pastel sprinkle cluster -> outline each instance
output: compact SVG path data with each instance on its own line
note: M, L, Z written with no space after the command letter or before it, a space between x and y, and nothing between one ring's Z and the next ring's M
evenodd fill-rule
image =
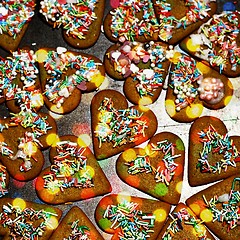
M223 224L223 225L227 225L227 230L228 232L232 229L240 225L239 218L240 220L240 209L239 205L240 201L240 194L239 190L236 190L237 187L239 189L240 178L234 178L233 182L232 183L231 191L220 196L215 196L208 201L207 201L205 196L203 196L203 198L205 202L207 207L211 212L213 216L213 220L211 221L217 221Z
M163 140L165 141L158 142L157 145L153 144L151 144L151 146L150 155L141 156L137 156L137 158L132 161L128 163L125 164L128 165L128 172L129 174L148 173L154 174L154 179L158 182L162 182L166 184L167 185L169 185L171 180L173 177L175 173L175 169L176 169L178 165L174 160L182 155L180 154L176 155L175 152L175 145L168 141L169 140ZM160 165L156 168L151 164L150 159L152 153L154 155L156 151L161 152L163 153L163 157L159 161L164 163L164 166Z
M181 57L179 57L179 61L175 64L174 68L171 72L171 80L170 85L173 89L173 91L176 96L175 105L176 111L179 111L184 108L190 105L195 100L198 95L198 88L197 81L201 80L202 78L202 74L196 65L196 61L192 58L186 55L181 55Z
M34 15L35 1L33 0L20 0L16 1L8 0L2 0L0 3L0 34L7 34L13 37L14 38L16 38L17 34L19 34L25 24L31 20L31 19Z
M153 232L155 230L153 230L155 222L155 217L154 215L149 213L145 213L137 209L138 208L138 204L133 202L129 202L126 200L116 205L108 205L103 217L109 219L112 223L111 227L109 228L120 228L121 230L118 234L119 239L145 239L149 238L149 233Z
M48 227L53 229L53 226L51 224L51 218L57 216L57 214L43 210L35 210L32 208L26 208L22 209L18 206L14 206L9 203L5 204L7 205L3 205L2 210L0 214L0 219L1 225L5 228L11 229L10 234L10 239L18 239L22 238L28 240L37 239L41 237ZM34 222L41 220L38 226L35 226Z
M179 212L174 212L173 214L169 214L172 220L166 230L162 238L162 240L170 240L174 239L174 235L178 232L182 231L184 229L184 225L189 225L193 227L196 233L196 239L201 240L205 240L207 236L206 235L206 228L202 225L200 220L195 218L195 217L188 212L187 209L183 208L178 211Z
M185 28L189 25L205 18L209 16L208 12L211 10L210 4L210 0L187 0L185 1L185 5L187 8L186 16L185 16L180 19L175 18L171 13L172 9L171 4L166 1L168 0L157 0L156 3L157 9L158 7L158 12L155 14L158 16L160 24L159 25L159 36L161 40L166 41L167 41L172 38L173 29L176 28Z
M66 34L79 39L85 39L85 36L88 32L91 25L97 18L97 17L94 11L96 7L98 0L89 0L85 1L81 0L68 0L64 1L54 0L45 0L40 2L40 12L46 19L48 21L54 24L54 27L58 27L63 26L63 29L66 30Z
M227 60L230 62L232 71L235 71L237 67L240 63L240 48L237 43L237 38L239 34L239 19L238 21L239 11L232 12L224 12L219 15L214 15L212 19L207 23L202 25L197 33L202 35L202 39L201 44L205 45L208 49L200 49L200 53L202 51L207 54L211 65L219 67L221 73L227 66Z
M223 135L219 134L211 124L209 128L200 132L199 133L200 142L202 142L203 146L202 150L200 153L200 157L198 161L197 168L200 168L200 171L203 172L216 173L216 172L220 173L222 170L227 171L228 166L235 167L236 167L236 162L240 160L240 156L238 151L234 143L227 134ZM210 162L209 161L209 156L211 153L214 154L218 155L222 155L222 156L221 160L216 162L215 164Z
M90 240L90 231L89 233L90 229L87 226L81 225L78 224L79 220L75 220L77 221L72 222L71 227L72 232L70 234L67 238L63 238L63 240L78 240L76 239L85 240Z
M119 72L124 78L131 76L133 77L134 81L137 81L136 89L141 97L149 95L153 95L153 92L158 88L163 85L164 80L163 78L163 74L165 71L162 66L162 63L168 59L165 58L167 49L158 43L151 41L145 44L138 42L133 42L125 41L122 46L117 49L110 52L108 56L114 67L115 71ZM136 65L141 61L145 64L149 63L151 67L141 69Z
M118 8L115 9L110 12L112 16L111 21L110 29L114 38L121 38L122 42L126 40L130 41L134 41L135 37L140 36L151 36L157 30L158 24L153 7L153 3L149 0L120 0ZM142 21L140 21L136 15L142 12Z
M114 147L123 145L129 143L135 142L142 138L145 134L145 129L149 127L145 119L142 118L142 114L137 110L133 108L123 109L115 109L113 105L114 105L112 100L106 97L102 102L99 108L99 121L97 125L95 132L94 130L95 135L99 140L99 147L101 147L102 142L112 142Z
M44 61L44 67L48 75L47 80L45 87L44 93L50 101L52 101L59 109L64 102L71 94L76 87L80 89L85 90L86 86L84 87L85 83L90 81L92 76L100 73L98 67L100 63L96 63L93 59L79 55L76 56L69 52L48 51L47 57ZM69 76L64 76L69 69L75 71Z
M58 154L54 157L54 161L51 167L51 171L47 173L43 176L44 182L44 187L54 192L54 191L59 189L62 191L67 188L73 187L80 188L88 188L93 186L93 180L91 174L88 172L86 162L87 164L87 158L83 154L86 148L78 147L76 143L68 141L61 141L63 142L58 142L56 148Z

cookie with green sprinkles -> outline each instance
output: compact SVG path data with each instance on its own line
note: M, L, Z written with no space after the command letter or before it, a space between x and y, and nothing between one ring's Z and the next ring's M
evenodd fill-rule
M36 56L34 51L26 48L22 48L17 50L13 52L6 58L1 58L0 61L1 66L0 69L0 76L2 76L0 87L0 96L2 95L3 100L5 101L6 105L10 112L17 113L21 111L39 111L44 104L39 76L39 72L36 61Z
M106 194L111 192L111 186L109 182L90 149L87 147L82 145L76 136L70 135L66 135L58 138L50 150L49 156L51 165L42 171L39 175L36 180L35 186L38 197L43 201L49 204L60 204L83 200Z
M124 151L118 158L116 164L117 175L127 184L144 192L162 201L172 204L178 204L181 195L185 154L185 148L181 139L175 134L168 132L161 132L152 137L145 148L130 148Z
M8 51L16 51L26 31L31 20L35 13L34 14L36 4L36 0L13 1L5 0L0 1L0 13L1 17L0 28L0 47L1 47Z
M154 113L148 108L144 106L133 106L129 107L126 99L123 94L115 90L107 89L96 93L91 102L91 123L94 154L98 160L105 159L120 153L129 148L134 147L146 141L155 134L157 127L157 119Z
M51 1L40 1L40 7L39 11L42 16L47 23L54 28L62 28L63 37L67 43L73 47L82 49L91 47L96 43L99 37L101 30L101 26L103 18L105 5L105 0L91 0L83 1L79 0L73 1L67 1L53 0Z
M216 0L177 0L179 1L171 0L153 0L153 4L157 19L159 23L159 27L158 31L159 39L170 44L174 45L184 38L197 29L205 22L215 13L217 9L217 5Z
M192 210L183 203L179 203L170 214L169 213L168 219L164 226L159 235L156 239L159 240L177 240L181 239L196 240L202 240L204 239L209 240L213 240L215 239L201 220L196 216Z
M48 240L57 227L59 223L60 219L62 215L62 211L58 208L24 200L25 199L19 198L0 198L0 236L3 236L3 239L8 240L17 239L15 240L26 239L35 239Z
M189 134L189 155L188 172L189 184L192 186L196 186L205 184L213 182L219 180L224 179L239 172L240 162L240 151L239 153L240 145L239 136L230 136L224 122L217 118L212 116L203 116L194 121L191 126Z
M49 240L63 239L66 240L83 239L100 240L104 240L104 239L99 232L95 226L87 216L79 207L75 206L73 206L67 213L64 217L60 223L58 227L54 232Z
M165 108L168 115L174 120L178 122L191 122L201 116L203 111L204 107L213 110L221 109L228 105L233 95L233 87L231 81L225 76L216 71L202 62L182 53L175 49L172 49L172 53L169 52L169 58L172 62L166 97L165 100Z
M120 43L112 45L106 52L104 58L104 65L109 76L117 80L125 80L123 89L124 93L128 100L134 104L149 105L157 100L161 92L169 69L170 63L166 56L169 49L168 45L160 42L155 42L151 41L147 43L125 41L124 43L120 44Z
M239 174L232 176L209 187L195 194L186 200L187 205L191 208L194 213L200 218L209 229L214 234L220 239L229 240L238 240L240 237L240 225L239 221L240 215L240 178Z
M189 54L198 58L205 61L209 65L216 69L219 72L229 77L236 77L240 76L240 37L239 30L240 18L240 14L237 10L235 11L225 11L221 13L213 15L211 19L205 23L197 30L188 36L180 43L180 47Z
M11 177L19 181L28 181L34 179L41 172L44 162L44 158L42 150L47 148L52 144L56 137L56 124L53 118L52 118L47 114L41 113L27 112L21 112L17 114L12 114L12 116L4 119L0 119L0 159L3 165L5 166Z
M87 92L91 92L97 90L104 80L105 76L105 69L100 59L92 55L70 51L62 47L58 47L55 49L43 48L38 50L36 53L40 71L41 86L44 93L44 102L48 109L53 112L59 114L66 114L71 112L78 107L81 100L82 93Z
M127 195L117 194L112 194L106 196L101 199L96 208L95 213L95 218L98 225L104 232L108 233L113 235L112 239L147 239L152 240L156 239L164 224L170 211L170 204L159 201Z

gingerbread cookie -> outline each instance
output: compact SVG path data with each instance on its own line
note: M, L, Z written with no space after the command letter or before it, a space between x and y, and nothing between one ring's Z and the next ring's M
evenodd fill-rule
M51 237L50 240L63 239L89 239L104 240L104 239L96 228L90 220L86 215L79 207L75 206L73 206L64 217L60 223L58 227L54 232Z
M13 51L17 50L22 38L27 30L29 23L34 15L34 13L36 2L35 0L25 0L17 1L2 0L0 3L0 14L1 18L0 27L0 47L1 47L8 51Z
M67 0L63 1L57 0L51 1L40 1L40 12L43 16L47 23L56 28L62 28L63 36L67 43L76 48L88 48L95 44L99 37L101 30L101 26L103 18L105 5L105 0L97 0L99 1L91 0L84 1L77 0L73 1Z
M3 238L7 240L18 239L37 239L48 240L57 227L61 217L62 213L60 209L53 207L33 202L26 201L20 198L2 198L0 201L0 234Z
M37 178L35 186L37 194L42 201L51 204L59 204L86 199L105 194L111 192L111 188L110 184L91 151L88 147L84 147L79 144L77 137L71 135L67 136L61 136L50 150L50 158L51 166L43 170Z
M44 162L44 157L41 150L45 149L52 144L56 137L56 133L57 129L55 121L47 114L42 113L26 112L21 112L18 114L14 114L11 118L0 119L0 159L2 163L6 168L12 178L21 181L26 181L34 179L41 172Z
M37 59L39 64L41 83L44 94L44 102L50 111L60 114L66 114L74 110L79 104L81 100L81 96L82 92L88 92L96 90L103 82L105 75L105 71L104 67L99 59L91 55L69 51L65 48L59 47L56 49L41 49L37 51Z
M240 136L229 136L227 129L224 123L219 119L215 117L211 116L205 116L199 118L193 122L190 129L189 138L189 152L188 157L189 161L188 166L188 172L189 184L192 186L196 186L205 184L209 183L226 178L230 176L238 173L240 165L240 155L239 151L240 147Z
M204 223L219 239L230 240L238 240L240 237L240 226L239 221L240 207L239 209L240 202L239 198L240 194L239 188L240 184L240 178L239 174L230 177L201 191L188 198L186 202L187 204L192 210Z
M233 87L229 79L201 62L200 62L189 56L173 50L172 64L170 72L169 86L168 86L165 103L165 107L168 114L173 120L180 122L190 122L201 116L204 107L215 110L223 108L230 102L233 92Z
M93 98L91 102L91 122L94 153L97 159L104 159L122 152L127 149L138 145L144 142L154 135L157 129L157 120L155 115L149 108L137 106L128 107L128 103L125 97L120 92L113 90L107 89L98 92Z
M180 43L180 47L192 55L197 57L205 61L210 65L218 70L219 72L224 74L229 77L236 77L240 76L239 54L240 46L240 37L238 29L239 29L240 15L238 11L230 12L232 11L227 11L220 14L214 15L208 22L204 24L196 31L190 35Z
M132 1L128 0L120 0L118 6L110 11L106 16L104 20L104 26L103 24L105 34L109 40L115 42L119 41L123 42L127 40L128 41L132 41L147 42L153 40L157 41L158 37L158 27L159 25L154 11L153 4L151 0L136 0Z
M163 228L157 238L157 240L163 239L162 240L168 239L166 240L177 240L181 239L196 240L200 240L204 239L209 240L213 240L215 239L201 221L194 213L191 209L184 204L183 203L179 203L169 215L169 217Z
M34 51L29 49L19 49L13 52L10 56L5 59L0 59L1 68L0 69L0 76L2 76L2 80L0 84L0 98L2 102L6 101L6 105L10 112L17 113L21 111L39 111L44 104L40 82L39 77L39 71L36 64L36 56Z
M123 44L116 44L110 47L107 51L104 58L104 64L107 72L109 76L115 79L120 80L125 80L123 89L124 93L128 100L134 104L147 105L155 102L158 98L162 90L165 79L167 75L170 62L166 57L168 49L169 49L167 45L159 42L153 42L145 43L125 41Z
M182 188L183 174L185 155L185 149L182 140L175 134L168 132L162 132L153 136L145 148L129 148L122 153L117 160L116 165L117 174L122 180L131 186L140 190L162 201L172 204L178 204L180 197Z
M166 203L159 201L148 199L131 196L123 195L112 194L102 198L98 204L95 213L95 217L98 225L103 231L113 235L112 239L118 239L122 238L129 239L144 239L155 240L162 228L170 210L170 205Z
M217 6L216 0L191 0L193 1L185 0L177 0L179 1L171 0L153 0L153 4L155 11L159 24L158 35L160 40L164 41L170 44L175 44L184 38L197 29L205 22L216 12Z

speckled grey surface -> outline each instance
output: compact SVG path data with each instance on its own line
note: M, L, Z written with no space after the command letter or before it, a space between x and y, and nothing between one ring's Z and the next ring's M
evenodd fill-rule
M42 47L55 47L62 46L72 50L93 54L102 60L106 49L112 44L102 33L94 46L85 50L77 50L70 47L63 39L61 29L53 29L43 21L37 13L36 13L19 47L28 46L35 50ZM76 110L69 114L56 119L58 126L58 135L73 134L87 133L91 137L90 126L91 121L90 114L90 104L94 93L83 94L81 102ZM173 131L181 137L187 150L188 142L188 133L190 124L183 124L177 123L170 119L165 111L164 104L165 92L163 92L157 102L150 106L157 116L158 120L158 128L157 132L166 131ZM236 115L236 107L239 103L240 92L239 87L239 78L231 80L234 86L234 95L233 99L227 108L219 111L213 111L205 109L203 115L213 115L222 119L228 127L230 134L240 133L238 124L240 115ZM101 161L100 164L112 185L113 193L125 192L137 196L152 198L147 195L130 187L121 181L118 177L115 170L115 163L118 156ZM9 197L21 197L28 200L41 203L35 192L34 185L34 181L23 183L18 182L11 179L9 193ZM94 215L95 208L101 197L97 197L92 199L72 203L83 209L96 226ZM202 188L192 188L188 185L186 172L184 178L183 194L181 200L182 202L189 196L196 192ZM113 80L107 76L107 88L115 89L122 92L123 82ZM9 114L3 103L0 107L0 112L1 118ZM64 214L73 206L69 204L67 205L58 205L59 208L63 210ZM49 166L48 154L48 150L44 151L45 161L45 166ZM219 0L218 11L222 11L222 5L228 1ZM97 226L98 229L103 235L105 239L110 239L111 235L103 233ZM0 56L5 57L8 53L0 48ZM111 8L108 0L106 3L105 14ZM42 111L48 112L45 107ZM239 8L239 3L237 3Z

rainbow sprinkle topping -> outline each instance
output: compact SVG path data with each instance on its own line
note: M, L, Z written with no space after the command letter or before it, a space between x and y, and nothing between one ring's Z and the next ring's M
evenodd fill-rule
M31 20L31 19L34 15L35 1L33 0L20 0L16 1L8 0L2 0L0 3L0 35L5 33L13 37L14 38L16 38L17 34L19 34L25 24Z
M63 49L63 52L53 51L48 51L47 57L44 62L44 67L47 72L49 76L47 79L47 83L45 86L45 90L44 94L48 97L49 100L56 104L59 109L67 97L68 98L76 87L84 90L84 83L89 82L94 75L100 73L98 66L102 63L96 63L93 59L79 55L76 56L65 49ZM66 76L63 80L63 75L70 70L75 71L70 76Z
M40 2L41 7L40 12L46 19L46 21L52 22L54 25L54 27L58 27L63 26L63 29L66 30L66 34L71 36L75 38L85 39L85 36L88 32L91 25L97 18L95 11L97 4L98 0L86 0L88 1L80 0L75 0L73 1L67 0L63 3L58 0L53 0L49 1L45 0Z
M240 209L239 205L240 201L240 193L239 191L235 189L237 184L239 190L240 182L240 178L234 178L231 189L229 193L226 193L220 196L215 196L208 201L207 201L205 196L203 194L203 198L205 202L207 207L211 212L213 216L213 222L217 221L223 224L223 225L227 225L227 230L228 232L232 229L238 226L240 226Z
M200 153L200 157L198 161L197 168L200 168L200 171L204 173L208 172L211 173L217 173L215 172L221 173L221 170L227 171L228 166L235 167L236 167L236 162L240 160L240 156L238 151L232 140L229 138L228 134L222 135L218 133L212 125L210 125L207 130L202 130L199 134L200 142L204 143L203 144L203 147L201 152ZM220 161L216 162L213 166L209 162L209 156L211 153L221 155L223 156ZM214 159L214 154L213 156Z
M162 238L162 240L170 240L174 239L174 235L178 232L183 230L184 229L184 225L191 225L194 229L196 233L196 239L201 240L205 240L207 239L206 232L206 228L204 227L199 219L197 219L186 210L188 209L183 208L178 211L168 215L172 218L172 220L166 230Z
M60 189L62 191L67 188L73 187L80 188L88 188L93 186L93 180L91 175L87 169L87 159L84 155L85 148L78 147L77 143L72 142L68 141L57 142L56 151L57 149L57 154L54 158L54 162L51 166L51 171L47 173L43 176L44 182L44 187L54 192L56 189Z
M117 204L119 205L108 205L106 210L105 211L103 218L106 218L113 222L111 228L120 228L121 230L118 235L119 239L142 239L144 240L150 237L148 233L154 232L155 216L152 214L148 213L144 213L140 210L136 209L138 208L138 204L133 202L129 202L126 200L122 201L124 202Z
M57 214L43 210L35 210L32 208L26 208L22 209L18 206L14 206L9 203L2 206L2 211L0 214L0 220L1 224L4 228L8 228L10 231L10 239L13 240L22 238L26 240L31 240L40 238L47 229L53 229L51 222L52 217L57 217ZM35 226L34 222L40 221L39 225Z
M135 38L139 36L151 37L158 29L158 24L153 7L153 3L149 0L120 0L118 8L115 9L110 12L112 16L111 20L110 29L114 38L122 38L125 40L134 41ZM136 16L141 12L142 16L142 19L140 19Z
M6 184L6 177L7 179L6 172L6 167L2 165L0 165L0 198L6 195L8 192Z
M146 172L144 173L149 173L154 174L154 179L158 182L162 182L166 184L167 185L169 185L171 180L173 177L175 173L175 169L176 169L178 165L173 161L177 158L181 156L181 154L175 155L175 145L171 143L167 140L163 140L163 141L157 143L157 145L153 144L151 144L150 155L141 156L137 156L137 158L130 162L125 164L129 166L128 171L129 174L136 174ZM163 158L159 161L164 163L164 167L163 168L160 164L156 169L155 167L151 165L150 161L151 153L154 155L156 151L160 152L160 150L163 154Z
M119 110L114 108L112 100L108 98L104 98L99 109L99 121L94 132L96 137L99 139L99 147L101 147L102 142L112 142L114 147L123 145L123 144L135 142L141 138L145 136L145 130L148 126L146 119L143 118L141 113L137 109L131 108L125 109L123 110L119 109Z
M171 13L172 9L171 4L166 0L157 0L156 2L156 6L158 10L156 14L158 18L160 23L159 26L159 38L164 41L167 41L172 38L172 34L174 29L177 28L181 28L181 27L185 28L189 25L205 18L209 16L208 12L211 10L210 4L210 0L185 0L185 5L187 8L186 16L185 16L180 19L175 18Z
M90 231L89 233L90 229L87 226L81 225L78 224L79 220L77 220L73 222L72 221L71 226L72 232L70 234L67 238L63 238L63 240L78 240L76 239L83 240L91 240L90 235L89 237L90 233Z

